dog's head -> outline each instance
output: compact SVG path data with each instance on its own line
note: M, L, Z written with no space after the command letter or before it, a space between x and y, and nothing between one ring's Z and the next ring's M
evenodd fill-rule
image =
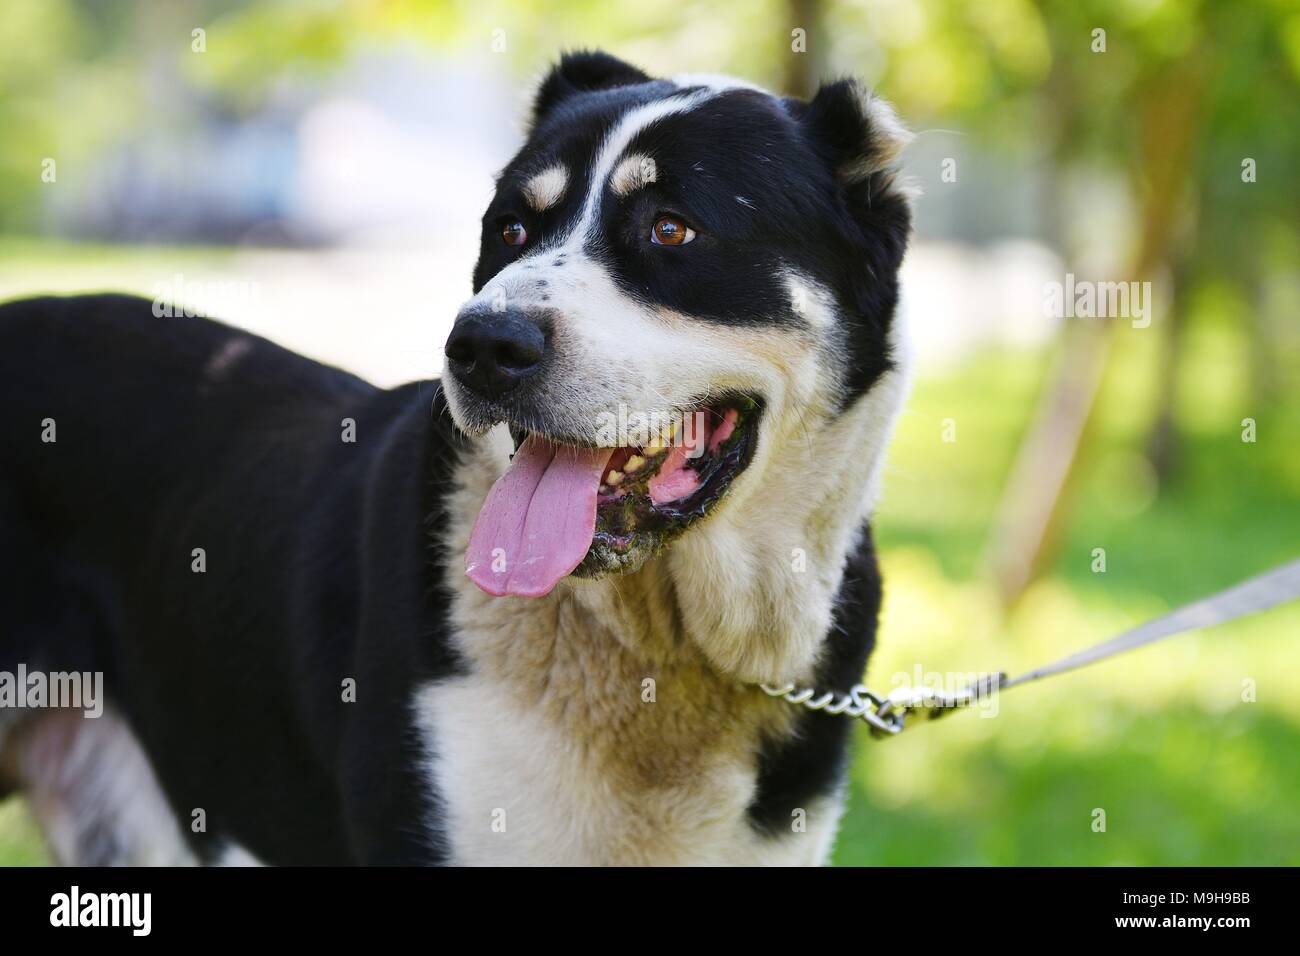
M890 328L897 296L897 274L909 231L909 207L892 165L908 137L889 107L851 80L826 84L810 102L782 99L737 80L691 76L657 80L606 54L586 53L565 56L538 89L528 141L501 174L485 216L472 298L464 305L446 344L448 401L458 426L473 435L507 422L517 446L512 465L487 497L471 539L466 565L472 579L491 594L543 595L571 571L586 577L638 567L693 524L743 497L762 499L773 467L817 469L824 463L808 459L810 435L831 427L891 368ZM764 506L779 512L795 502L768 499ZM780 494L799 494L786 480Z

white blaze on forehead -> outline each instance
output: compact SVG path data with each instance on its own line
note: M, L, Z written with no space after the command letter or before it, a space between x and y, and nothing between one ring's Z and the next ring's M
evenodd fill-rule
M658 178L657 166L652 158L643 154L635 153L626 156L615 168L610 181L611 190L618 196L626 196L635 190L656 182Z
M567 171L563 166L556 164L527 179L522 189L525 198L531 207L538 211L543 211L557 204L563 197L568 185L569 176Z
M585 200L582 215L564 245L581 247L592 227L605 185L624 156L633 138L641 131L665 117L690 111L713 95L707 91L698 91L684 95L677 95L638 107L626 114L606 136L596 156L589 190Z

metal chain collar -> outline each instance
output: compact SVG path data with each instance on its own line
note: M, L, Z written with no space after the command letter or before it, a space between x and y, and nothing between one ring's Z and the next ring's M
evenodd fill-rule
M873 736L879 738L896 735L904 729L908 717L915 713L924 715L924 719L932 720L952 711L963 708L994 693L1006 683L1006 674L998 673L983 678L975 684L950 695L924 686L902 688L884 697L875 694L862 684L858 684L842 695L805 688L792 684L777 686L762 684L761 689L769 695L809 709L864 720Z

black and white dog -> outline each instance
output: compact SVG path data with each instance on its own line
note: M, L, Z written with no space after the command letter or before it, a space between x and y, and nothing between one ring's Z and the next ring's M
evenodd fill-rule
M385 391L240 331L198 318L155 318L149 301L109 295L28 300L0 306L0 672L102 672L108 706L98 719L67 709L0 708L0 777L26 794L58 860L81 863L783 864L825 862L841 810L850 721L797 708L757 687L786 681L842 692L860 679L874 636L881 589L868 525L892 423L906 392L906 357L894 316L910 211L893 165L907 137L889 107L850 80L824 86L810 102L781 99L739 81L694 75L659 81L604 53L566 55L539 86L528 141L503 172L484 220L473 291L447 340L447 377Z

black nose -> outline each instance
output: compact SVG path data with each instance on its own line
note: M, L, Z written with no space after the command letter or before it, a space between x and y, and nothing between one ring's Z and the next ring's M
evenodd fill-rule
M521 310L507 310L503 312L479 311L464 313L456 320L445 347L449 370L463 384L485 398L496 398L512 390L539 368L545 353L546 337L537 321Z

